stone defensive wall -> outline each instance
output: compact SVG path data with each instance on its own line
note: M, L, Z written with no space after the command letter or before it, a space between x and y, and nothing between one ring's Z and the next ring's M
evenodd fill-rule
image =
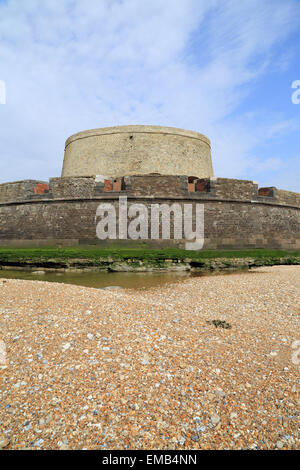
M68 138L65 145L65 150L62 177L77 176L91 176L99 174L114 176L145 174L156 172L161 174L174 175L184 175L188 168L190 173L199 177L214 177L211 158L211 147L209 139L205 136L197 132L170 127L137 125L131 126L120 126L96 129L80 132Z
M30 180L0 184L0 246L40 246L98 244L104 246L112 243L108 241L101 241L97 238L95 219L97 207L103 202L111 202L115 207L118 215L119 196L127 196L129 206L134 203L143 203L150 209L152 204L169 204L178 203L182 208L184 204L204 204L205 236L204 249L270 248L300 250L300 194L281 190L274 187L260 188L252 181L218 178L199 178L195 176L185 176L148 174L111 177L100 176L52 178L49 182ZM175 246L185 248L185 240L116 240L113 244L129 246L140 243L155 247Z

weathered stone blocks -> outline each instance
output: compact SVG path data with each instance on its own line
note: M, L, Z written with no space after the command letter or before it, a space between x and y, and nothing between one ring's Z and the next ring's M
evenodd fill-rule
M118 209L119 195L126 195L129 203L140 202L146 205L150 211L151 204L178 204L182 207L184 203L195 204L200 203L204 205L205 227L205 238L204 249L237 248L259 248L300 249L300 194L271 188L258 189L257 184L249 181L220 178L200 179L193 176L159 175L132 175L114 178L100 175L96 177L52 178L49 183L28 180L0 185L0 245L24 245L38 246L43 245L106 244L110 242L100 242L96 236L95 216L98 205L102 202L111 202ZM184 247L185 240L149 240L147 244L154 247L179 246ZM130 240L118 240L118 244L131 244ZM189 192L192 184L193 191Z
M159 173L165 175L175 175L186 174L186 169L198 177L213 177L213 172L209 139L203 135L196 132L169 127L153 126L137 126L121 126L90 130L78 133L68 138L66 142L62 176L81 176L104 175L114 177L126 175L144 175L152 173Z

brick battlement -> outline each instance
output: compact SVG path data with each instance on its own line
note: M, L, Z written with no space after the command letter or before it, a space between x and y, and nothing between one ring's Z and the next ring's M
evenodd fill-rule
M260 203L295 207L300 209L300 193L280 190L274 187L260 188L254 181L223 178L198 178L194 176L180 176L151 174L153 175L136 175L113 178L100 175L95 177L77 177L51 178L49 182L34 180L26 180L0 184L0 205L31 202L42 200L71 200L104 199L115 198L121 194L126 195L130 198L159 198L228 201Z

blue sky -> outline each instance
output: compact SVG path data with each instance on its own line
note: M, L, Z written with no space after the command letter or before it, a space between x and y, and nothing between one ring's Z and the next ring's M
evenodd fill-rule
M213 162L216 176L256 180L260 186L273 186L300 192L300 106L292 103L292 82L300 79L300 0L163 0L42 0L0 0L0 79L6 83L6 105L0 104L0 182L28 179L44 179L60 175L65 141L69 135L85 129L128 124L148 124L172 126L199 131L211 138Z

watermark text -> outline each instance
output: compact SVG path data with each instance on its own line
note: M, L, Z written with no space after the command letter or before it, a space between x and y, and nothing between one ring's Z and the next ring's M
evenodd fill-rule
M293 364L298 365L300 365L300 340L295 340L292 344L292 349L294 349L295 350L292 355L292 360Z
M0 80L0 104L6 104L6 85L4 81L2 80Z
M291 99L293 104L299 104L300 102L300 80L296 80L292 82L292 86L291 87L296 90L292 93Z
M156 240L160 239L167 240L173 239L178 240L185 240L185 248L188 250L202 250L204 243L204 204L185 204L181 205L177 203L169 204L151 204L149 207L141 203L127 204L127 196L120 196L117 208L111 203L102 203L98 206L95 219L97 237L102 240L109 239L117 239L148 240L146 239Z

